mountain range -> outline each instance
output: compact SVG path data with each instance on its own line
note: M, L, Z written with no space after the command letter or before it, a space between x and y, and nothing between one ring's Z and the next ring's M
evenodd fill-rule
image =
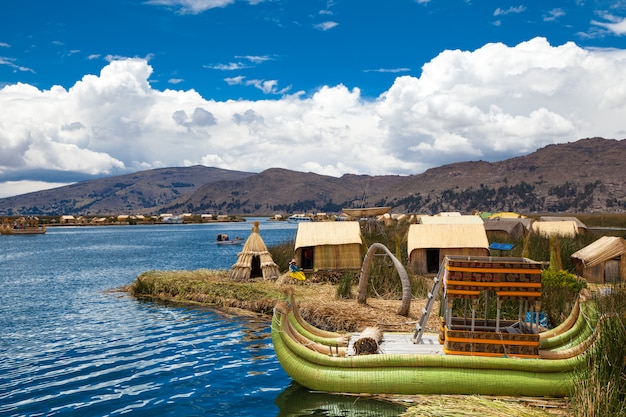
M350 207L392 206L392 212L432 214L445 211L471 212L476 211L555 212L618 212L626 210L626 140L587 138L564 144L549 145L530 154L497 162L474 161L450 164L428 170L420 174L406 176L392 175L375 176L347 174L340 178L277 168L271 168L259 173L235 171L203 166L177 167L149 170L123 175L85 181L62 187L0 199L0 216L23 215L88 215L183 213L203 214L264 215L316 212L334 213Z

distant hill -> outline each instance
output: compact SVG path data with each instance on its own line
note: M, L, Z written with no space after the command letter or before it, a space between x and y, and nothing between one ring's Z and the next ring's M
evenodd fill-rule
M170 203L182 195L191 194L205 184L212 181L238 180L255 174L252 173L226 170L201 166L166 168L142 171L136 173L84 181L67 186L0 199L0 215L37 215L86 214L95 215L118 214L145 214L159 213L162 207Z
M592 138L564 144L546 146L528 155L493 163L481 161L456 163L430 169L421 174L406 176L373 176L348 174L340 178L275 168L258 173L238 172L200 166L151 170L127 175L87 181L60 188L0 199L0 215L23 214L55 215L62 214L86 215L127 213L138 214L156 214L166 211L174 213L260 215L301 212L339 212L343 207L392 206L392 212L433 213L444 211L461 211L574 212L613 212L626 210L626 140Z

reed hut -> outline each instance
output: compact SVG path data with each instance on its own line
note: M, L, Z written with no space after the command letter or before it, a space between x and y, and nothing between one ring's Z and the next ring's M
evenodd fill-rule
M571 259L576 267L576 272L590 283L596 283L600 284L607 283L623 282L626 281L626 240L620 237L612 236L603 236L594 242L572 254Z
M501 218L484 219L484 226L489 240L501 242L505 241L516 240L524 237L526 229L521 219L513 218Z
M295 245L295 258L300 267L305 270L327 270L360 269L362 261L362 239L359 221L342 221L340 222L307 222L298 224Z
M230 278L236 280L247 280L253 278L261 277L264 279L277 279L280 274L280 269L273 259L259 232L259 221L255 221L250 235L244 244L242 251L238 255L238 260L232 267Z
M419 223L424 224L478 224L483 225L484 221L480 216L476 215L462 215L458 213L452 212L442 213L433 216L427 215L420 216Z
M579 228L575 221L567 220L569 221L536 221L531 224L532 232L539 235L547 238L558 237L574 238L578 233Z
M407 247L409 258L409 268L413 273L420 274L436 273L446 255L471 256L489 256L489 244L484 226L480 223L450 224L413 224L409 227Z
M539 219L540 222L574 222L576 226L577 230L577 234L584 235L587 231L587 226L581 221L577 217L569 216L541 216Z

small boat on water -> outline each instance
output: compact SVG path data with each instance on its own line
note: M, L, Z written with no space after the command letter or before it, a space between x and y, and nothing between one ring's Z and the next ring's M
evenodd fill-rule
M311 217L304 214L295 214L287 218L288 223L293 223L310 222L314 220Z
M385 207L380 207L358 208L343 208L342 212L348 216L356 218L360 218L369 217L379 216L385 214L389 212L391 208L389 205Z
M12 222L4 221L0 226L0 234L7 235L31 235L46 234L46 225L38 225L38 218L21 218Z
M476 319L474 302L471 317L452 317L452 304L457 300L473 301L486 289L498 298L498 308L501 300L519 300L522 307L532 304L534 312L540 297L540 264L521 258L467 257L446 257L423 313L427 319L434 294L441 288L443 295L440 334L425 334L422 327L426 321L420 320L414 333L384 332L369 328L359 333L344 334L322 330L301 319L293 292L287 291L288 300L276 305L271 326L272 340L278 360L288 375L309 390L330 392L415 395L420 394L450 394L563 397L571 394L577 373L586 366L586 352L592 348L599 329L597 313L593 302L581 297L566 320L554 329L541 331L538 323L506 320L497 319Z
M238 237L235 237L237 238L231 240L227 234L218 234L216 239L216 243L220 245L239 245L243 244L245 240Z

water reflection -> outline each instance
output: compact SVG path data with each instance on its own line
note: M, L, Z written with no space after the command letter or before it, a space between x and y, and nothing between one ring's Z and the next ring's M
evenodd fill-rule
M302 416L337 417L341 416L360 417L372 416L383 417L397 417L407 410L405 406L368 397L324 393L310 391L293 381L287 388L276 397L275 402L279 409L278 417L295 417Z

